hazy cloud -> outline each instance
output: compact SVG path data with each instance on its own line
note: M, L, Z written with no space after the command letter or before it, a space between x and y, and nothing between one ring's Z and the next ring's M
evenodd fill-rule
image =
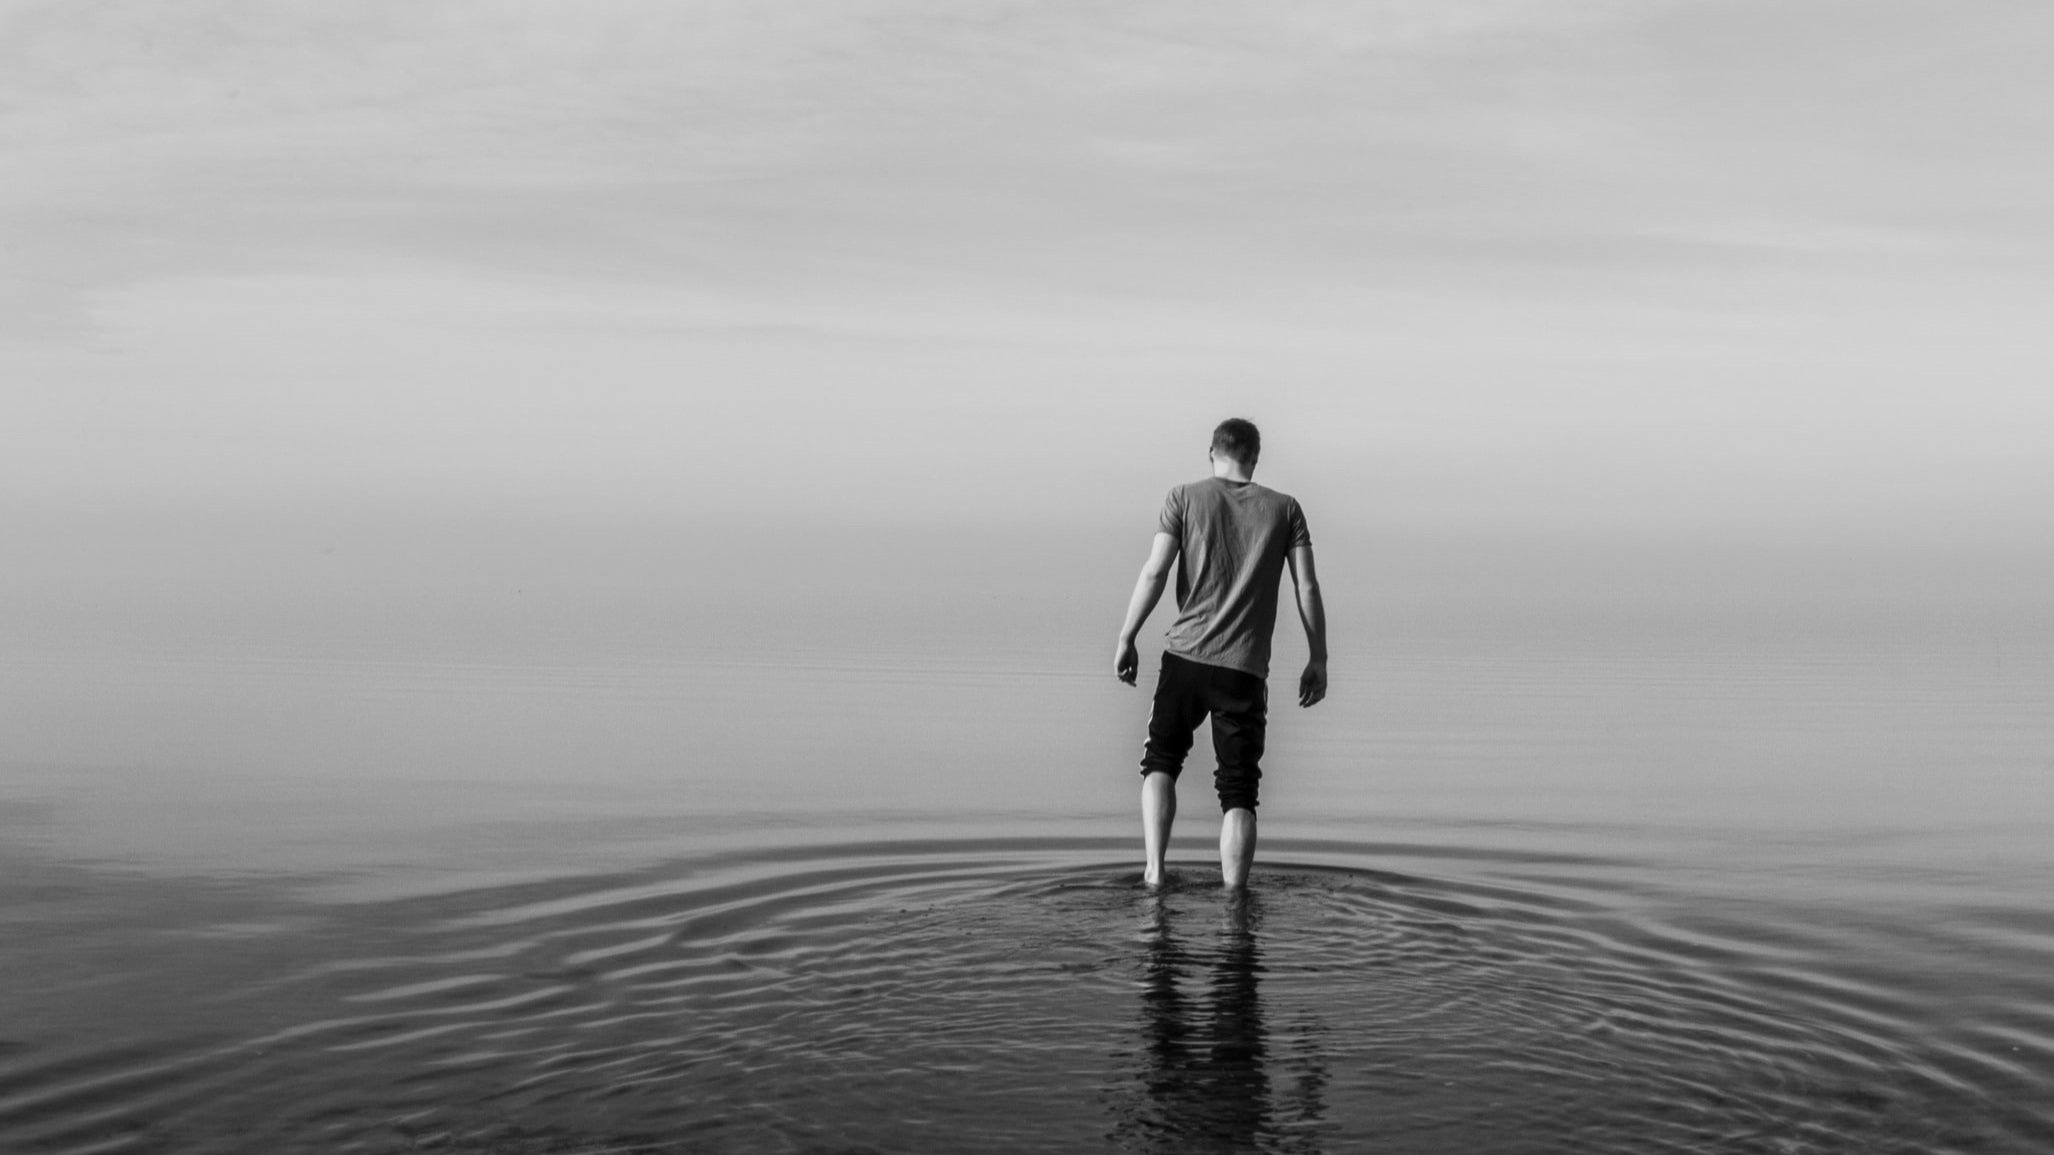
M1191 433L1230 409L1251 412L1300 442L1301 484L1370 495L1353 508L1422 519L1875 518L1880 495L1928 520L2040 518L2010 495L2047 483L2047 352L2036 335L2050 287L2045 56L2054 16L2016 4L1544 3L1189 3L591 3L18 0L0 5L0 372L9 381L0 481L35 504L101 495L580 495L589 502L656 501L695 474L727 477L721 501L780 510L851 500L827 480L860 469L896 516L1058 516L1186 466Z

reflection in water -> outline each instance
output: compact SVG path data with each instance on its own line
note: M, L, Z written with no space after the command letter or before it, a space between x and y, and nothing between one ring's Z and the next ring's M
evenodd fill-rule
M1152 896L1145 926L1138 1077L1145 1096L1116 1129L1115 1137L1143 1151L1313 1150L1311 1129L1321 1115L1324 1069L1314 1057L1294 1054L1286 1064L1297 1077L1285 1081L1272 1070L1274 1056L1258 987L1264 968L1259 939L1260 899L1246 893L1227 898L1211 950L1186 944L1176 926L1185 916L1173 910L1166 894ZM1291 1084L1280 1097L1279 1080Z

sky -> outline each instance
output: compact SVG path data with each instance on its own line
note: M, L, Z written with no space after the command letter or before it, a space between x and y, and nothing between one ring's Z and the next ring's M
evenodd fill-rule
M550 525L820 527L1038 534L1134 531L1136 558L1167 485L1201 474L1210 426L1242 414L1266 431L1261 479L1305 500L1317 534L1717 534L2017 544L2054 530L2054 151L2054 7L1989 0L1357 0L1258 5L1202 0L582 0L187 0L0 0L0 522L56 575L115 563L119 535L321 524L292 548L329 549L342 521L548 519Z

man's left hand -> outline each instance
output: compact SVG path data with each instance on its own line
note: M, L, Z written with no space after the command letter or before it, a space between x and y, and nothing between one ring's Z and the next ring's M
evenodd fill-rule
M1328 678L1325 661L1314 660L1308 663L1300 678L1299 693L1299 702L1302 707L1309 707L1321 701L1326 695Z

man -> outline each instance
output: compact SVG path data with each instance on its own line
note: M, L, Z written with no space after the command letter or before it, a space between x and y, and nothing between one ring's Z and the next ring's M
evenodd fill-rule
M1148 558L1138 578L1116 647L1115 674L1123 683L1136 684L1139 660L1134 639L1163 593L1171 564L1182 557L1177 586L1178 615L1169 629L1141 767L1146 884L1156 886L1164 880L1164 858L1176 807L1175 785L1197 724L1210 714L1217 764L1215 783L1223 813L1220 847L1223 878L1228 889L1244 887L1256 844L1255 812L1266 723L1266 680L1282 569L1288 562L1311 655L1299 682L1299 704L1308 708L1324 698L1328 679L1324 614L1306 522L1296 500L1251 481L1261 448L1259 430L1238 417L1217 426L1209 452L1213 476L1169 491Z

